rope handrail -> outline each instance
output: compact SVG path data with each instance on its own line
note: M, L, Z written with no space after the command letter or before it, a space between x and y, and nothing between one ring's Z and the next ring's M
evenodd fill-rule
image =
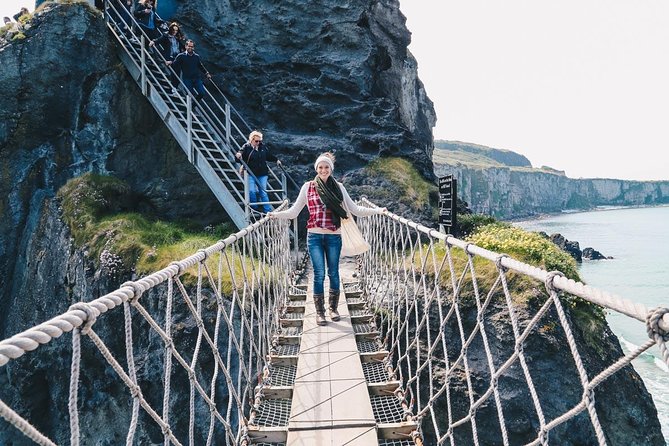
M631 317L645 323L647 318L652 312L644 305L568 278L558 275L550 276L551 280L556 289L578 296L588 301ZM460 247L464 251L496 262L501 255L499 254L458 239L451 235L442 233L437 230L412 221L386 210L385 215L422 233L446 243L450 246ZM501 260L501 265L506 268L530 276L544 283L549 277L550 272L516 260L508 256L504 256ZM665 332L669 332L669 313L664 313L657 323L659 328ZM362 199L363 203L372 206L376 206L367 199Z
M601 415L601 404L615 405L624 417L638 417L632 423L647 424L647 419L633 405L645 406L642 393L625 396L631 400L622 402L611 395L611 377L623 375L629 381L631 362L654 346L658 346L661 360L669 366L667 351L669 308L648 309L642 305L570 279L558 272L550 272L442 233L385 210L381 215L361 219L358 223L372 247L361 263L361 285L370 313L375 313L388 368L390 380L400 380L401 386L395 393L405 420L417 419L425 444L549 444L549 437L560 442L572 441L606 445L617 434L616 421ZM626 353L610 341L603 321L593 329L585 326L575 329L569 296L574 296L645 323L648 341ZM551 365L560 364L559 378L544 375L541 364L546 353L540 348L542 342L553 338L565 346L558 352L552 351ZM586 336L603 336L606 362L595 368L591 358L602 355ZM373 202L363 198L362 206L377 207ZM582 317L601 318L595 310ZM517 418L529 420L520 429ZM630 389L634 389L638 382L631 378ZM607 394L595 394L607 385ZM662 435L658 423L654 435ZM646 432L633 433L644 439ZM584 330L597 330L587 335Z

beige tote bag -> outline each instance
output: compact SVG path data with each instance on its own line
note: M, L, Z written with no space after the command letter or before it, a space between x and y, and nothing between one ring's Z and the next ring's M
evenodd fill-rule
M348 219L341 219L341 231L342 243L341 256L346 257L350 257L362 254L370 249L370 245L363 237L352 215L347 208L348 215Z

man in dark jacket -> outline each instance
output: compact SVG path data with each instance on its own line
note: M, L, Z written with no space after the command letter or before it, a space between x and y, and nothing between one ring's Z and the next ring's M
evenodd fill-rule
M266 161L274 161L281 167L281 161L268 151L266 147L262 144L263 135L258 131L252 131L249 136L249 141L243 145L240 151L236 153L236 159L244 161L249 168L254 177L249 176L249 199L251 203L260 203L264 212L270 212L273 208L268 204L269 198L266 191L269 171ZM254 205L253 209L258 210L260 206Z
M167 62L167 64L172 66L177 75L181 74L181 77L185 85L198 99L204 97L205 91L202 76L203 73L209 80L211 76L202 63L199 55L194 52L194 43L191 39L186 41L186 51L177 55L173 62Z

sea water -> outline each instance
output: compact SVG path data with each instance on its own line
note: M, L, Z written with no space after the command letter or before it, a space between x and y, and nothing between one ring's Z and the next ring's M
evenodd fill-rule
M660 306L669 308L669 206L645 208L611 208L588 212L569 213L527 221L517 222L513 224L532 231L543 231L549 234L559 233L569 240L579 242L580 248L591 247L614 259L590 261L584 260L579 269L581 279L587 284L627 299L644 304L649 309ZM660 358L659 348L654 347L632 362L644 381L655 402L665 438L669 443L669 368ZM623 350L627 353L648 340L644 323L634 320L629 317L610 311L607 318L612 329L620 339Z

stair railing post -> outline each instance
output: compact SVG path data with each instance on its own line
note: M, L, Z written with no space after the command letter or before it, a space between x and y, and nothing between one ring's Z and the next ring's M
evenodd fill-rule
M147 86L146 63L145 39L144 34L142 34L141 37L141 90L143 95L147 96Z
M187 151L189 162L194 163L193 149L192 134L192 101L191 96L187 91L186 95L187 109Z
M251 192L249 189L249 173L244 168L244 214L246 217L246 222L251 224L251 205L249 204L251 199Z
M244 202L245 216L247 223L250 223L250 204L249 206L250 194L248 177L248 173L246 169L244 169L243 177L244 183Z
M231 112L230 105L226 100L225 107L225 136L226 142L230 147L231 139Z
M296 217L293 221L293 247L295 262L295 269L297 270L299 267L299 262L298 239L298 218Z
M287 178L284 172L281 173L282 194L282 199L285 200L288 198L287 195Z

